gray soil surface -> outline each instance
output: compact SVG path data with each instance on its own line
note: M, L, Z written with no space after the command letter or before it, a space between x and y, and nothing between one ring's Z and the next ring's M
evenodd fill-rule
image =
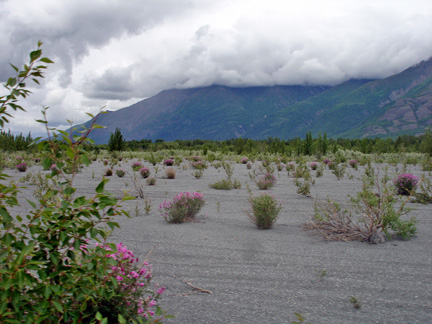
M225 178L225 170L211 167L204 171L203 179L194 179L191 168L174 167L178 173L174 180L163 179L164 167L159 165L156 186L147 186L142 178L138 178L153 209L148 215L144 212L145 200L140 198L125 202L124 208L130 212L131 218L118 218L121 228L113 232L111 241L123 243L143 260L151 250L150 261L153 265L154 282L167 287L161 304L164 310L177 317L165 321L170 324L205 323L290 323L296 319L294 312L302 313L308 323L346 324L351 323L432 323L432 205L408 204L415 209L407 215L417 217L417 236L408 241L395 239L376 245L360 242L329 242L312 232L303 230L303 225L309 221L314 212L314 199L324 200L328 196L340 202L347 201L347 195L359 191L362 183L357 179L365 172L361 166L358 171L349 168L344 178L339 181L329 170L325 170L323 177L318 178L309 198L297 194L293 179L286 171L276 172L278 181L271 191L282 203L283 209L274 227L268 230L260 230L248 220L245 212L248 208L248 184L255 195L260 192L250 177L245 165L235 164L234 177L242 183L242 189L226 191L209 188L209 184ZM178 192L198 191L204 194L206 205L201 211L197 223L167 224L159 213L158 206L165 200L171 200ZM81 194L91 195L106 168L99 162L95 162L77 175L75 184ZM122 167L129 172L123 179L112 175L106 189L120 197L125 190L136 196L130 160L122 162ZM25 182L24 196L30 197L36 186ZM409 171L417 175L423 174L418 166L409 166ZM362 306L357 310L350 301L353 296ZM17 179L25 174L9 170L10 175ZM36 173L42 170L38 165L26 172ZM390 167L390 176L397 174L395 168ZM211 292L194 291L192 286ZM382 169L386 165L374 165ZM151 167L153 177L156 171ZM23 206L29 205L23 200Z

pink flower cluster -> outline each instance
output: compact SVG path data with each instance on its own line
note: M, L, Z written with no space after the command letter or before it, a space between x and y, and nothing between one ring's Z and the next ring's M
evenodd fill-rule
M293 162L289 162L286 166L287 171L292 170L295 168L295 163Z
M242 158L241 161L242 164L246 164L249 160L246 156L245 158Z
M116 244L117 252L107 254L106 257L115 260L115 265L111 265L110 270L110 276L114 277L118 284L117 289L119 294L124 296L125 305L134 308L139 316L147 317L155 315L155 312L150 308L157 306L157 302L160 298L165 289L164 287L159 288L154 292L150 291L149 287L152 275L151 265L144 261L141 265L138 265L139 259L135 257L132 251L127 248L123 243ZM97 244L95 245L107 251L112 251L108 246Z
M357 166L358 162L357 161L353 159L353 160L348 161L348 164L353 168L355 168Z
M133 162L132 165L132 169L135 171L137 171L141 169L142 167L142 163L140 162Z
M27 164L25 162L21 162L23 163L20 163L16 166L17 170L21 172L25 172L27 169Z
M419 181L419 178L409 173L405 173L398 176L398 177L393 180L395 186L398 192L398 194L403 195L410 195L410 194L416 187Z
M189 218L194 218L199 211L205 203L203 194L196 192L191 193L189 192L183 192L178 194L174 197L173 201L165 201L159 205L159 209L161 213L165 218L168 222L180 223Z
M168 159L164 161L164 165L168 166L172 166L174 162L174 159L170 158L171 159Z
M150 173L150 169L147 167L142 167L139 171L143 178L145 178L149 177Z
M260 178L256 181L258 188L262 190L266 190L272 187L273 187L276 182L276 180L275 176L271 173L267 172L264 176Z
M312 162L311 161L310 166L312 170L316 170L318 167L318 163L316 162Z

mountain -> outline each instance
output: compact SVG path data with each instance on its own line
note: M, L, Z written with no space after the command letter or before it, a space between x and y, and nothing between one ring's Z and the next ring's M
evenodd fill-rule
M141 101L129 107L101 115L96 123L107 127L103 129L96 129L90 134L96 143L107 143L110 133L114 131L116 127L120 128L125 140L142 139L163 139L167 141L172 141L178 139L207 139L220 140L238 137L249 137L256 125L261 123L267 116L285 107L295 104L329 89L329 87L321 86L283 86L236 88L216 85L210 87L186 89L182 90L177 89L163 91L152 97ZM83 125L89 128L91 120Z
M287 138L302 137L309 131L314 135L326 132L329 137L361 138L366 137L396 137L403 134L421 134L432 125L432 58L431 58L390 77L378 80L350 80L334 87L322 86L282 86L235 88L217 85L200 88L166 90L126 108L104 114L98 119L98 123L108 128L93 131L91 137L98 143L106 143L111 132L118 126L126 140L141 139L162 139L169 141L180 139L204 139L221 140L239 137L258 139L270 137ZM84 126L89 127L90 120Z
M416 135L424 132L427 128L432 126L432 58L407 69L400 73L381 80L372 80L363 84L357 80L352 80L306 100L275 113L262 127L259 137L272 136L281 133L288 137L294 137L304 134L310 130L315 134L326 132L331 137L359 138L364 137L396 137L403 134L411 134Z

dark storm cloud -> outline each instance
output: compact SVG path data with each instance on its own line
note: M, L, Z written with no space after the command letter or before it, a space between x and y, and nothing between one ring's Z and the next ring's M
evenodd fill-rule
M140 33L173 14L177 14L191 7L191 1L173 0L143 1L132 1L116 0L110 1L94 0L54 1L23 1L20 6L11 0L0 3L0 18L2 22L0 41L2 54L0 58L1 73L0 78L4 80L10 74L5 72L4 67L10 62L23 61L23 54L34 48L40 39L45 43L44 51L54 58L59 65L64 69L62 77L63 87L69 83L73 65L89 52L90 48L98 48L123 35Z

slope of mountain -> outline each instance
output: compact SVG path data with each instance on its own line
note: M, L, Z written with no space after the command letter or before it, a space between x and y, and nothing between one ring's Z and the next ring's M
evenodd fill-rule
M350 80L334 87L316 86L287 86L232 88L218 85L200 88L167 90L133 105L101 116L98 123L108 128L94 131L91 136L98 143L107 143L110 134L118 126L126 140L141 139L163 139L169 141L180 139L205 139L220 140L238 137L260 139L270 137L288 138L302 137L310 130L314 136L326 132L329 137L346 137L350 138L373 137L396 137L402 134L421 134L432 125L432 58L390 77L379 80ZM90 121L84 125L89 126Z
M432 99L431 94L432 72L432 59L417 64L400 73L384 79L367 82L357 87L349 87L353 83L358 84L358 80L352 80L276 113L262 126L263 130L259 133L258 137L274 136L278 133L282 133L288 137L303 136L309 129L314 134L326 132L331 137L338 137L357 138L370 136L393 137L403 134L422 134L426 128L432 126Z
M101 115L97 122L107 128L94 130L91 136L97 143L106 143L111 132L118 126L126 140L141 139L163 139L169 141L179 139L207 139L222 140L241 136L245 137L249 136L255 125L274 112L318 94L330 88L329 87L319 86L283 86L263 87L233 88L222 86L211 86L209 87L180 90L166 90L150 98L139 102L129 107ZM83 125L89 128L90 121Z

